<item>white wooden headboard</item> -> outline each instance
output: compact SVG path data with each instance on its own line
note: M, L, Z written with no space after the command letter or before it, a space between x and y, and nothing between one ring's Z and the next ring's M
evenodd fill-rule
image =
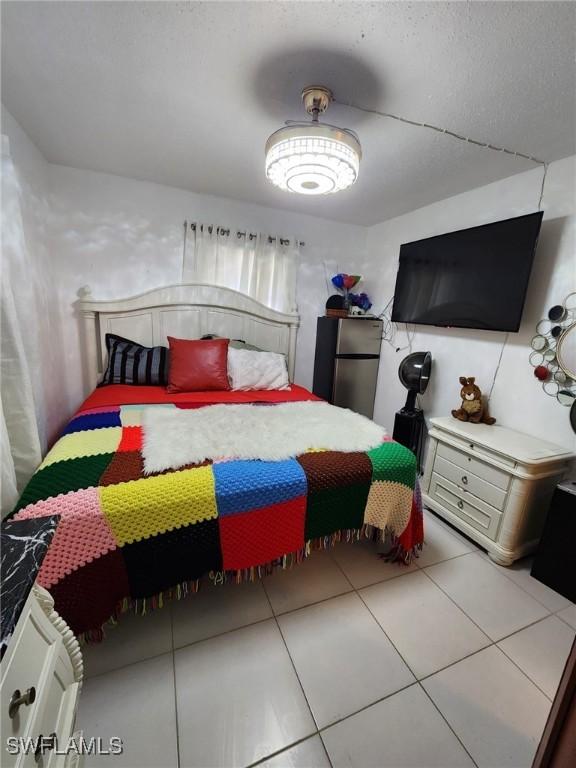
M167 345L167 335L192 339L211 334L243 340L268 351L286 354L291 381L294 374L296 340L299 318L298 314L282 313L267 307L243 294L223 287L201 284L180 284L156 289L128 298L102 301L94 300L86 288L77 304L83 322L85 363L91 386L95 386L106 367L105 333L115 333L147 346Z

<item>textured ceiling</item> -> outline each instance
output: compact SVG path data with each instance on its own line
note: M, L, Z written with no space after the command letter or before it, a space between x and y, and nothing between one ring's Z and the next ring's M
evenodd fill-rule
M313 82L330 86L339 102L352 102L431 123L550 161L574 153L575 117L574 31L576 27L576 4L569 2L377 2L373 3L275 2L142 3L138 2L2 2L2 100L50 162L148 180L196 191L362 224L372 224L466 190L533 167L531 163L467 145L435 133L334 104L325 119L358 132L364 155L358 183L348 191L324 198L303 198L276 190L263 177L263 149L266 137L286 120L303 118L299 90Z

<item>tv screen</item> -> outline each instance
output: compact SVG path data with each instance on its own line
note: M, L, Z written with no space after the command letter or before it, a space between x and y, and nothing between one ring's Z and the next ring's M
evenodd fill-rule
M401 245L392 316L393 321L428 325L506 331L518 331L543 214L539 212Z

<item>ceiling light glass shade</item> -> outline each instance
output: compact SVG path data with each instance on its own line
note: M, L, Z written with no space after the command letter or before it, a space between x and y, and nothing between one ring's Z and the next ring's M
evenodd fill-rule
M335 127L316 123L299 126L288 126L277 131L270 136L267 142L265 152L266 157L265 164L267 178L275 185L287 191L308 195L330 194L350 187L357 179L361 154L360 143L352 133Z

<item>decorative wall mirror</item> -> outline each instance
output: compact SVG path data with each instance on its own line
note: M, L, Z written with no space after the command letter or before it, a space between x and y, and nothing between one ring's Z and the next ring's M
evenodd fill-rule
M531 364L534 368L534 375L540 381L546 394L556 398L560 404L571 408L573 415L576 405L576 292L571 292L562 303L551 307L546 318L540 320L536 327L536 332L531 341L532 351L529 358ZM574 428L574 415L570 420Z

